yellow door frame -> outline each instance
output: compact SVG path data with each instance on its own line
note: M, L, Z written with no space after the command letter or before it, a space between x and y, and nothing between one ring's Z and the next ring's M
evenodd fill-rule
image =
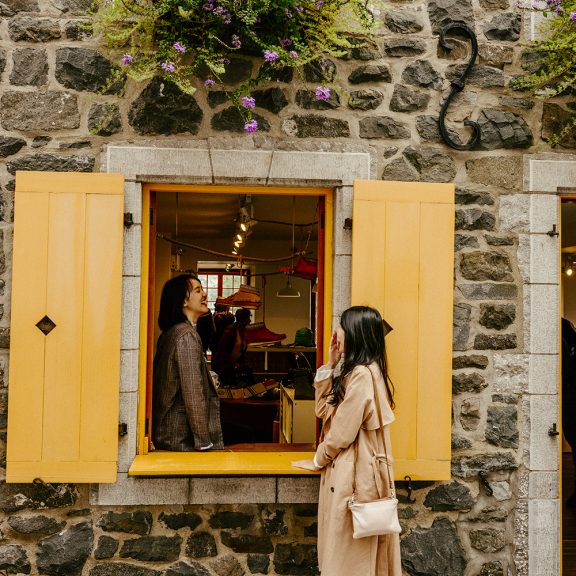
M332 302L332 275L333 263L332 259L333 213L333 189L329 188L297 187L236 186L224 185L197 185L154 183L147 183L142 186L142 232L141 273L139 351L139 394L137 428L137 454L141 456L148 454L148 443L145 433L146 401L147 350L149 345L148 324L148 304L149 292L148 288L150 244L149 240L151 223L149 218L152 193L165 193L170 192L189 193L273 195L280 196L322 196L325 200L324 287L324 323L323 327L324 357L326 356L331 334ZM163 472L151 470L149 474L158 474ZM291 459L295 459L299 453L292 453ZM285 464L280 461L278 471ZM292 474L301 472L292 469ZM219 469L216 461L213 466ZM271 453L263 453L270 457ZM217 461L218 454L214 452Z

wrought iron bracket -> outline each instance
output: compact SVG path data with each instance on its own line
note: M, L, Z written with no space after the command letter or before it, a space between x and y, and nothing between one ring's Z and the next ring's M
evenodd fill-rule
M471 72L476 60L478 53L478 42L475 34L466 24L455 22L447 25L440 31L440 46L449 51L455 47L446 41L446 34L455 31L462 33L471 41L471 55L465 70L459 78L451 82L451 91L447 98L445 99L440 112L439 121L439 128L442 138L447 145L456 150L470 150L479 144L481 136L481 131L480 127L477 123L470 120L464 120L464 124L472 128L473 134L468 143L462 144L454 141L450 135L445 125L445 117L448 109L454 97L464 89L466 80Z
M403 480L407 481L407 502L410 503L415 503L416 499L412 498L412 493L413 489L411 476L405 476Z
M481 471L478 473L479 479L481 484L484 488L487 496L492 496L493 494L493 490L490 485L487 479L486 474L485 472Z

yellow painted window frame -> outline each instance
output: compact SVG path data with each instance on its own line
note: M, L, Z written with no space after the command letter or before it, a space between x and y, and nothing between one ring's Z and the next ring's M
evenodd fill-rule
M170 476L255 475L294 476L315 475L319 473L291 467L291 461L313 458L313 452L276 451L272 452L211 452L207 453L187 452L148 452L145 431L146 407L146 381L148 334L148 297L149 257L150 211L151 193L174 192L195 193L310 196L320 196L325 198L324 251L324 323L323 330L324 358L327 353L331 335L332 304L333 188L211 185L196 185L149 183L142 186L142 215L141 289L140 310L139 356L139 381L137 427L137 454L129 470L129 476Z

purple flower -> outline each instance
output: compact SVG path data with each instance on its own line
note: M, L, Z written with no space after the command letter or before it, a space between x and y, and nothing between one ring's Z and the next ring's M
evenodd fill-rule
M321 100L325 101L329 99L330 97L330 89L326 87L318 86L315 91L315 95L317 100Z
M264 54L264 58L266 62L272 62L278 59L279 57L278 53L274 51L269 50L265 50Z
M214 6L212 2L207 2L207 3L203 5L203 10L209 12L213 10Z
M215 85L217 83L212 79L207 79L204 81L204 85L207 87L210 87Z
M297 59L299 56L297 52L292 50L289 53L290 58L295 59Z
M241 103L244 108L246 108L251 109L255 107L255 99L249 96L245 96L241 98Z
M245 123L244 128L246 132L251 134L252 133L256 132L258 129L258 125L257 120L253 119Z
M162 69L167 72L174 72L175 68L175 65L171 62L163 62L161 65Z
M571 22L572 21L576 21L576 12L571 12L569 17L570 17Z
M304 9L301 7L299 3L296 3L295 6L295 10L296 8L297 12L303 12Z
M322 8L324 4L324 0L317 0L315 4L317 9L318 9Z
M288 38L285 38L280 40L280 45L283 47L291 46L293 42L292 41L292 40Z
M230 64L231 60L229 58L225 57L226 58L222 58L221 63L222 61L222 64L226 65Z
M240 39L237 35L233 35L232 38L231 42L232 46L236 48L240 48L241 47L241 43Z
M181 53L185 53L186 51L186 46L179 42L177 42L173 44L173 48L179 52Z
M293 16L291 12L286 8L284 8L284 10L285 16L289 19L291 19Z
M231 24L231 20L232 21L230 17L225 17L223 21L225 22L223 23L227 25Z
M126 54L122 56L121 60L122 64L127 65L128 65L132 63L134 59L133 56L129 55L130 54Z

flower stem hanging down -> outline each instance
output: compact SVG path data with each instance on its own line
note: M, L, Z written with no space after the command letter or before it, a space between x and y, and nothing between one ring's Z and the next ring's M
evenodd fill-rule
M94 15L94 28L113 55L121 62L128 77L137 81L143 81L159 75L174 83L185 93L193 94L198 84L210 88L221 85L234 55L241 50L261 60L258 75L228 95L244 116L246 132L257 131L258 123L252 117L252 109L258 104L249 94L260 84L270 80L274 73L284 68L299 68L310 62L323 62L328 57L341 57L359 43L357 39L370 35L373 17L364 0L96 0L97 11ZM330 97L330 88L320 87L316 90L317 98L324 100Z

